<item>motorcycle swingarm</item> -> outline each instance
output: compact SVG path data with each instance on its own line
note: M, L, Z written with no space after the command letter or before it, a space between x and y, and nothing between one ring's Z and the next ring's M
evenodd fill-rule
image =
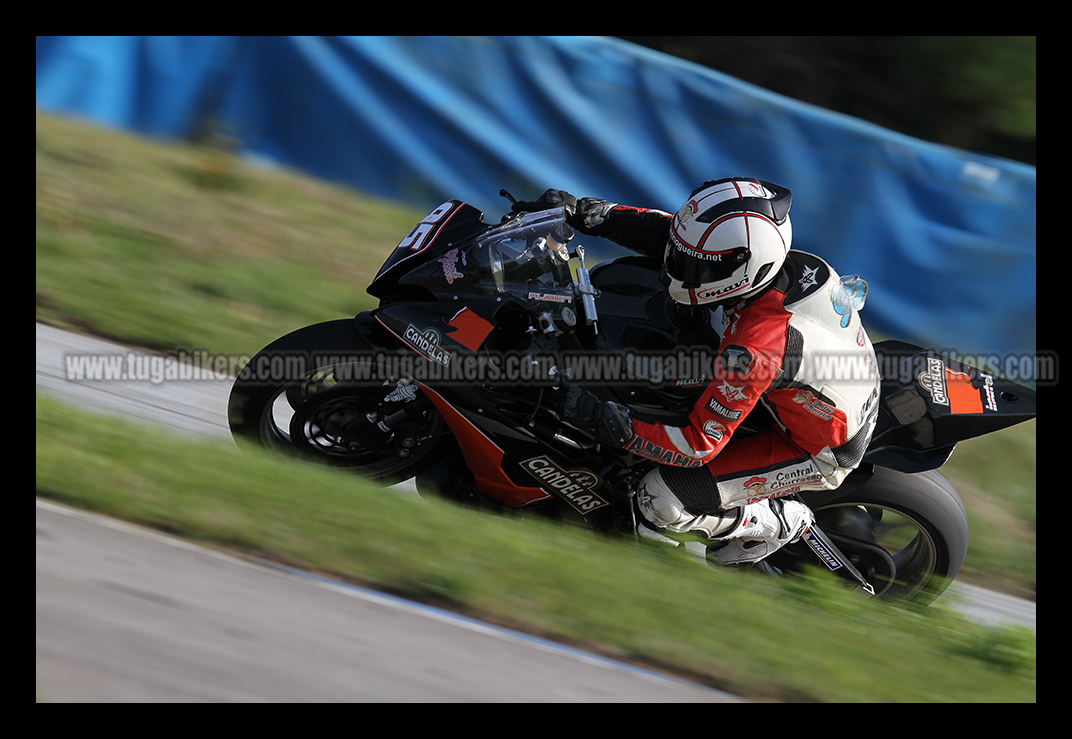
M802 539L828 569L857 584L858 588L870 596L875 596L874 588L831 540L829 536L813 523L803 534Z

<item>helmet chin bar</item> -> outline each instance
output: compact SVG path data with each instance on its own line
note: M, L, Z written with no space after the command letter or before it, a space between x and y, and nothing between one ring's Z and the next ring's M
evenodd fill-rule
M753 297L764 291L773 281L773 271L774 263L768 262L760 267L756 279L749 282L747 288L738 292L730 290L714 299L697 294L698 283L683 283L675 285L676 280L670 278L667 290L672 300L679 305L686 306L699 306L714 309L721 305L733 303ZM742 278L747 279L746 273Z
M774 278L791 247L792 228L788 214L791 198L790 190L765 182L735 178L707 182L695 191L673 217L664 258L664 271L669 281L668 290L676 302L689 305L720 304L747 298L757 294Z

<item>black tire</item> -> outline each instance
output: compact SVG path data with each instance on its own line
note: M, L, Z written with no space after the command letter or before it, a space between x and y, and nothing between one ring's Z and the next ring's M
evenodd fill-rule
M378 355L357 330L352 319L315 324L290 333L264 348L249 361L232 386L228 407L229 428L240 447L254 444L282 454L352 469L378 481L395 482L411 478L441 459L453 442L443 417L423 397L416 385L408 385L406 394L397 391L409 381L380 371L376 358L392 351L383 349ZM394 426L388 435L367 420L368 413L377 413L381 419L408 406L413 414Z
M882 599L929 604L943 592L960 571L968 548L969 532L964 506L957 492L944 476L936 470L913 474L877 467L872 478L857 488L813 506L817 523L866 576ZM891 578L888 571L891 559L897 573Z

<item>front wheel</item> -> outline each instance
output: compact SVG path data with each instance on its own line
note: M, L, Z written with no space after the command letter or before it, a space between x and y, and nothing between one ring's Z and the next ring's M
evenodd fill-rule
M817 524L834 542L873 586L882 599L930 604L943 592L960 571L967 551L969 534L967 517L960 497L946 478L937 471L908 474L885 468L876 468L872 477L860 486L840 496L825 499L813 507ZM770 564L792 569L809 560L802 544L787 546L784 555L771 557Z
M382 361L388 350L376 352L357 331L352 320L340 320L304 327L275 341L252 358L235 381L229 398L228 415L231 432L240 447L251 442L279 453L348 468L387 483L412 478L439 460L453 442L443 417L422 395L419 387L406 378L393 375L390 363Z

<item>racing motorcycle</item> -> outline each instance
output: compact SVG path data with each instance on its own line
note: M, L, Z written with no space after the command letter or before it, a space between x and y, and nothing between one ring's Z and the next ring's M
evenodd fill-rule
M574 385L653 415L689 408L714 372L721 322L707 309L681 306L668 298L657 259L627 255L587 269L583 245L570 246L573 235L563 209L507 214L498 225L487 225L480 209L452 199L425 216L394 248L367 290L380 304L351 318L315 324L283 336L253 356L234 382L227 407L231 432L240 445L251 442L285 454L349 468L386 484L412 479L421 494L582 521L599 531L637 533L634 499L639 479L657 464L658 451L601 446L591 430L570 425L559 414L562 392ZM866 593L889 600L933 601L958 574L968 546L968 525L961 497L939 471L958 443L1035 417L1034 390L914 345L888 340L875 345L882 377L875 432L861 464L836 491L801 491L784 484L779 494L795 495L813 509L816 519L803 538L765 559L771 570L788 573L818 561ZM774 421L761 402L737 428L735 439L760 432Z

